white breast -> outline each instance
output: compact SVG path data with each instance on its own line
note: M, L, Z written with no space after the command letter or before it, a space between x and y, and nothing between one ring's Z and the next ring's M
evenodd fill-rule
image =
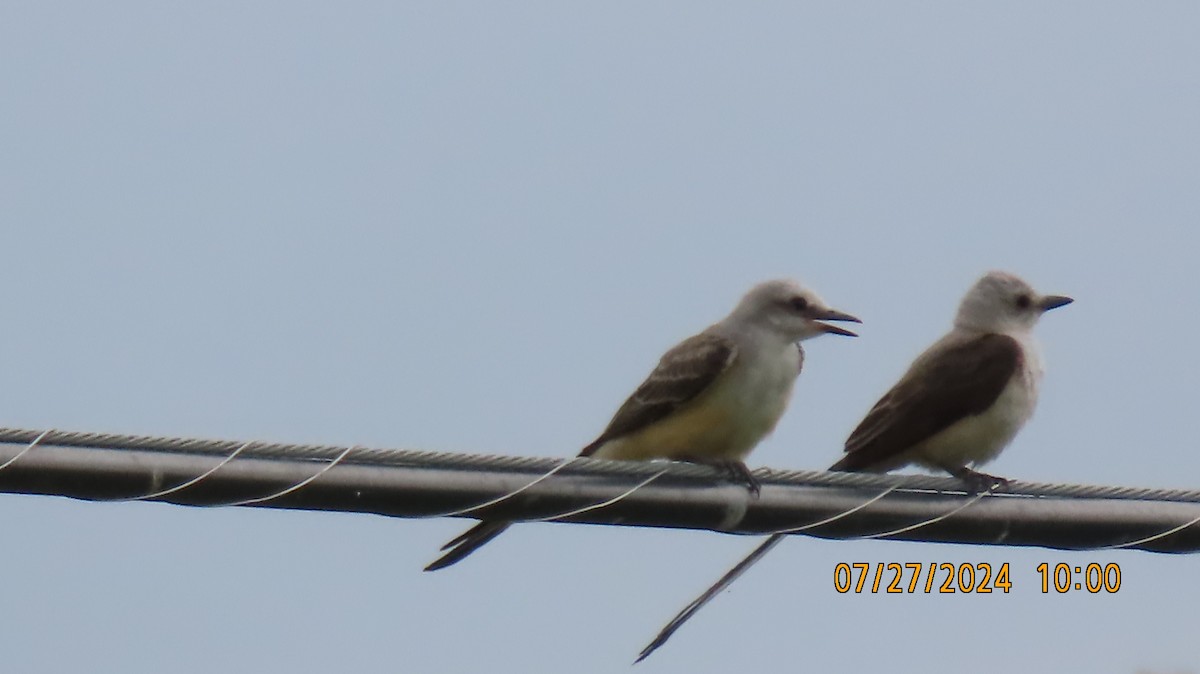
M1031 417L1036 407L1038 387L1042 374L1042 364L1036 344L1027 336L1014 336L1021 343L1023 354L1022 367L1016 372L993 405L982 414L962 419L914 448L912 455L913 461L931 469L939 469L948 466L980 466L996 458Z
M730 454L741 460L775 427L786 409L802 364L801 352L795 344L789 344L781 350L765 351L760 358L746 361L743 367L735 367L728 373L730 377L729 385L722 388L715 403L730 410L730 417L739 421L728 426L728 437L724 440L728 445Z

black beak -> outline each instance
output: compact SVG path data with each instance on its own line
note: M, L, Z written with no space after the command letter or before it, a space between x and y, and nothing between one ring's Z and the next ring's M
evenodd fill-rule
M1039 307L1043 312L1068 305L1075 301L1071 297L1055 295L1048 295L1042 297L1039 302Z
M858 335L850 330L820 322L824 320L831 321L841 321L859 323L863 321L852 315L832 309L827 308L823 309L815 309L809 313L809 318L816 319L816 324L827 333L855 337Z

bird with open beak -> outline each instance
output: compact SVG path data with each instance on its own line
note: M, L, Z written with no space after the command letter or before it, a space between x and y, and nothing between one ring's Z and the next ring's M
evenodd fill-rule
M727 317L667 351L649 376L619 408L605 430L580 452L580 456L617 460L669 459L714 465L757 494L759 485L743 462L750 452L776 425L785 410L805 356L799 342L825 334L857 335L825 321L861 322L856 317L829 307L817 294L792 280L771 280L752 287ZM446 554L426 567L427 572L453 565L503 532L512 522L484 520L445 545Z

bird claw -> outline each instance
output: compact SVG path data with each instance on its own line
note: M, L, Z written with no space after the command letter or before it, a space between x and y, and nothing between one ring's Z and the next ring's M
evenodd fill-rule
M683 461L709 466L717 470L722 476L732 483L745 486L750 495L757 498L761 490L761 484L744 462L733 460L724 460L702 459L688 456L679 458Z
M975 494L982 493L991 493L1004 490L1011 481L1008 479L964 468L961 472L956 475L966 486L970 492Z
M730 461L724 463L722 467L730 481L739 484L744 485L752 496L756 498L759 496L761 489L761 483L754 476L744 462L738 461Z

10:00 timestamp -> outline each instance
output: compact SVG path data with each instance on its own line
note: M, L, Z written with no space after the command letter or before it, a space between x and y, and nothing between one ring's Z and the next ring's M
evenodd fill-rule
M1041 578L1041 593L1049 593L1052 586L1055 592L1062 594L1074 590L1085 590L1089 593L1095 594L1100 592L1115 593L1121 588L1121 570L1118 564L1110 563L1103 565L1096 563L1090 563L1085 566L1074 566L1064 563L1059 563L1051 567L1048 563L1044 562L1035 567Z

